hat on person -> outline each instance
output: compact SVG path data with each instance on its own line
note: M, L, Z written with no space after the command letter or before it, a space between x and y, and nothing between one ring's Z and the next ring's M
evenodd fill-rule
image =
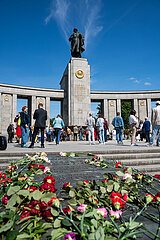
M148 120L148 117L145 117L145 120Z
M160 101L156 101L156 105L160 105Z

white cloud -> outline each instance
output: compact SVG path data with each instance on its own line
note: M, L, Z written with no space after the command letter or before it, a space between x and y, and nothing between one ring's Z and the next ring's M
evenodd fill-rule
M131 77L130 76L129 80L135 80L137 78Z
M99 22L100 16L100 12L102 8L102 0L81 0L77 1L73 0L52 0L52 2L49 15L45 18L45 24L48 24L51 20L55 20L58 26L59 26L63 33L67 42L68 42L69 37L74 27L78 27L78 30L83 33L84 31L85 43L85 47L87 47L88 43L102 31L103 27Z
M153 85L149 82L145 82L144 85L148 86Z
M139 84L140 82L140 81L136 79L134 82L134 83Z

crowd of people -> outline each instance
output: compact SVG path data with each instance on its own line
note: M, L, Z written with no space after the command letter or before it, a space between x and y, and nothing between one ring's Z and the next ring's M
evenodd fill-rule
M21 147L25 147L34 148L35 142L41 142L41 148L44 148L44 140L50 142L55 141L57 146L61 141L69 141L73 140L76 141L80 141L84 140L89 141L89 144L95 144L96 139L100 144L105 144L111 135L111 130L110 132L107 120L103 118L102 114L98 114L98 118L95 120L91 112L86 120L86 126L65 126L62 117L58 114L53 122L50 126L46 126L47 115L47 111L43 109L43 104L39 102L38 108L34 113L33 118L35 122L34 126L30 126L30 118L28 114L28 107L25 105L15 118L16 128L16 133L14 128L14 124L10 123L7 129L8 135L8 143L12 143L14 136L16 139L17 143L21 143ZM144 123L143 120L139 120L136 115L136 111L132 109L129 118L129 124L131 131L131 146L137 146L137 140L143 141L144 138L148 144L147 146L152 146L157 135L157 141L156 143L158 147L160 143L160 101L156 101L156 107L152 109L151 123L146 116ZM120 115L120 112L117 112L117 115L113 118L112 124L114 128L117 144L123 144L124 132L124 123L123 119ZM28 147L27 143L30 141L31 143ZM113 139L113 136L110 138Z

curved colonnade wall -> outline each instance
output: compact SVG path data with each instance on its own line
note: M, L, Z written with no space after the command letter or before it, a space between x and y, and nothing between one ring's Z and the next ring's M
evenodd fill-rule
M37 88L12 85L4 84L0 84L0 132L6 135L6 130L10 122L14 123L14 119L17 114L17 98L24 98L28 100L29 113L31 117L31 124L34 124L33 114L38 105L41 101L48 113L48 121L47 125L49 124L50 114L50 101L54 100L61 101L62 105L62 115L65 120L65 125L84 125L87 115L90 111L90 108L88 108L88 112L86 113L82 122L77 122L77 118L73 119L71 115L75 114L71 111L67 111L72 107L67 105L68 101L67 101L65 96L67 93L65 89L58 89L60 90L53 89ZM115 116L117 111L121 112L121 101L128 100L133 102L133 107L137 112L138 117L143 120L147 116L151 119L151 102L154 101L160 100L160 91L131 91L119 92L97 91L91 91L89 95L90 103L93 102L101 102L102 110L104 116L110 124ZM81 105L81 98L79 103ZM78 108L78 102L76 106ZM78 109L74 109L75 112ZM76 95L75 97L77 102ZM74 102L74 99L71 100Z
M17 99L19 98L24 99L28 99L28 108L29 114L31 118L31 125L33 125L34 124L33 115L34 112L40 102L43 103L44 107L47 111L48 112L48 116L47 125L49 124L50 112L50 101L52 100L63 101L64 97L64 91L62 90L50 89L41 88L29 87L13 85L3 84L0 83L0 132L4 134L6 134L6 130L10 122L14 123L14 119L17 114Z

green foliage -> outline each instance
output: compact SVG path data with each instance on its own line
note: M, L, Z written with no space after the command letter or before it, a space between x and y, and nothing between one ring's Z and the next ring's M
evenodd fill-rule
M129 129L129 117L131 110L132 106L131 101L122 101L121 104L121 115L123 119L124 123L124 127L125 129Z

